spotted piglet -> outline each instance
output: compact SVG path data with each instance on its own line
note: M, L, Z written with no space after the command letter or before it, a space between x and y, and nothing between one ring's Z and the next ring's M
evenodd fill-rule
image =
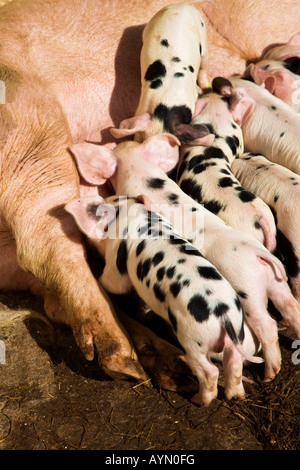
M268 250L273 251L276 245L276 229L273 216L269 208L264 201L252 193L244 189L232 173L230 166L233 161L243 153L243 140L241 128L235 123L234 118L244 99L243 90L232 90L232 87L228 87L228 96L222 97L216 93L210 93L200 98L197 102L195 111L196 117L191 121L191 126L202 124L208 127L215 138L212 146L206 147L191 143L181 147L181 156L177 178L178 183L182 190L188 194L235 229L249 233L266 246Z
M166 175L178 162L178 139L172 134L159 134L151 137L141 144L134 141L122 142L111 151L100 145L84 143L72 146L71 150L76 160L80 174L88 182L94 185L103 180L101 176L101 165L104 157L109 152L110 157L117 159L116 172L109 178L117 195L125 194L134 197L141 195L147 208L161 213L169 220L180 235L191 242L218 270L230 283L238 294L247 315L246 320L261 344L265 362L265 380L270 380L279 372L281 365L281 355L278 340L277 324L270 316L266 307L266 298L270 298L277 309L300 337L300 311L298 303L291 293L284 268L281 262L264 247L258 240L246 233L232 228L217 216L206 209L181 190L177 184Z
M234 173L246 188L258 195L270 206L275 216L277 228L277 249L281 256L291 283L293 293L298 302L300 299L300 242L299 238L300 228L300 176L292 172L288 169L280 165L271 162L261 155L254 155L250 153L245 153L241 158L234 161L231 168Z
M126 294L133 288L148 307L159 315L171 325L185 352L186 361L199 380L199 392L194 400L203 405L207 405L217 396L218 368L209 360L210 354L223 352L223 358L225 381L225 392L228 399L234 396L245 397L242 381L243 356L253 362L261 362L262 358L249 356L242 350L241 343L244 338L244 326L242 306L235 292L230 285L212 265L186 240L181 237L164 217L154 212L148 212L146 208L138 199L112 196L105 201L99 197L88 197L67 203L66 210L72 214L79 227L93 242L105 259L105 267L99 281L107 291L116 294Z
M294 172L300 175L300 161L299 157L300 139L300 114L283 101L269 93L266 89L240 77L230 77L230 81L234 88L238 88L242 87L249 99L245 100L243 109L240 109L237 119L238 124L242 127L245 151L263 155L269 160L284 166ZM220 93L224 94L223 79L218 78L214 80Z
M208 58L206 28L200 12L190 4L185 3L170 4L157 13L146 26L143 32L143 43L140 60L141 66L141 95L135 117L127 119L121 122L119 128L110 129L113 136L117 138L135 134L135 140L141 142L152 135L167 131L182 136L192 117L198 95L197 78L201 88L206 88L210 86L207 72ZM197 135L204 142L211 142L213 138L206 127L200 126L197 130Z

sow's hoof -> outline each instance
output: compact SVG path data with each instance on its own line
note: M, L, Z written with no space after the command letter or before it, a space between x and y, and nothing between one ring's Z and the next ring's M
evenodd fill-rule
M108 331L103 329L103 325L96 321L86 321L76 325L73 331L77 343L87 360L93 360L94 356L94 349L96 349L98 357L99 364L102 370L108 375L113 378L127 379L131 378L144 381L148 378L140 363L139 362L134 348L124 334L117 336Z

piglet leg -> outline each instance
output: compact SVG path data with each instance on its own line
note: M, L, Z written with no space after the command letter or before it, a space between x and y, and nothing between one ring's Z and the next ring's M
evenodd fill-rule
M245 397L245 393L242 381L243 362L241 354L237 351L234 346L229 349L225 349L223 355L223 365L225 381L225 395L228 400L234 397L243 398Z
M275 282L277 283L269 289L268 293L269 297L288 325L292 327L298 339L300 338L300 307L298 301L295 299L290 290L288 284L279 282Z
M264 381L272 380L280 370L281 366L281 355L278 340L277 322L271 318L265 306L264 299L259 299L257 295L255 305L245 306L246 314L246 321L251 329L254 331L257 338L261 344L265 363L264 377Z
M218 382L219 372L218 367L213 364L209 358L203 353L196 356L189 353L186 353L186 360L191 366L199 382L199 391L192 399L193 402L203 406L207 406L217 397L218 393Z

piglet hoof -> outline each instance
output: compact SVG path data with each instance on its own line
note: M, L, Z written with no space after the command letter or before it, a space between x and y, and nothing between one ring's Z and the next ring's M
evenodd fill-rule
M245 392L244 388L242 384L239 384L239 385L225 389L225 395L227 400L232 400L230 399L235 398L241 400L245 399Z
M281 367L281 364L279 363L273 363L275 364L267 365L264 372L264 378L263 382L269 382L273 380L280 371Z
M199 390L197 394L192 397L191 401L195 404L202 407L206 407L209 406L214 399L217 398L218 393L218 389L217 388L211 391L207 390Z

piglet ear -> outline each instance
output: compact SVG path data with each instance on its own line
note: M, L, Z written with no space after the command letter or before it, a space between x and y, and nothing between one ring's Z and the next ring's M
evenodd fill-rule
M116 138L120 138L132 135L136 133L136 132L145 131L149 125L151 121L151 117L149 113L143 113L143 114L129 118L124 120L120 122L119 128L111 128L110 131L112 135Z
M93 185L102 185L114 174L117 166L117 161L115 156L111 150L103 146L89 143L82 143L71 146L70 150L74 156L80 174L85 181Z
M183 144L196 145L211 146L215 138L215 134L210 134L210 132L206 125L200 124L180 124L176 126L176 134L177 136Z
M78 227L84 234L90 238L98 239L102 239L106 238L107 234L106 230L107 226L116 216L115 208L111 204L106 204L104 199L99 196L95 197L84 197L77 199L71 201L65 205L65 210L72 215Z
M300 46L300 32L297 32L297 33L293 35L290 39L287 44L291 46Z
M240 126L244 124L249 117L253 111L255 107L255 103L249 96L246 91L242 88L233 88L232 83L227 78L221 77L216 77L213 81L212 85L214 91L219 93L223 96L228 98L228 102L230 111L235 122Z
M274 94L276 83L276 74L272 75L266 76L263 82L263 84L266 90L267 90L272 94Z
M217 77L213 79L212 85L213 91L222 95L223 96L231 96L233 87L231 81L224 77Z
M276 81L274 72L268 72L253 64L251 64L246 70L244 76L248 77L252 77L254 81L257 85L261 86L268 90L271 94L273 94L275 87L275 85Z
M240 126L244 124L250 116L255 108L255 103L243 88L237 88L233 89L229 105L232 116L234 121Z
M158 134L146 139L141 146L142 155L146 160L150 161L161 168L161 169L167 173L171 171L175 167L178 162L179 156L179 150L178 148L181 144L177 137L175 135L166 133Z
M207 106L208 100L206 99L198 99L196 102L195 106L195 110L194 110L192 118L194 118L200 114L205 108Z

